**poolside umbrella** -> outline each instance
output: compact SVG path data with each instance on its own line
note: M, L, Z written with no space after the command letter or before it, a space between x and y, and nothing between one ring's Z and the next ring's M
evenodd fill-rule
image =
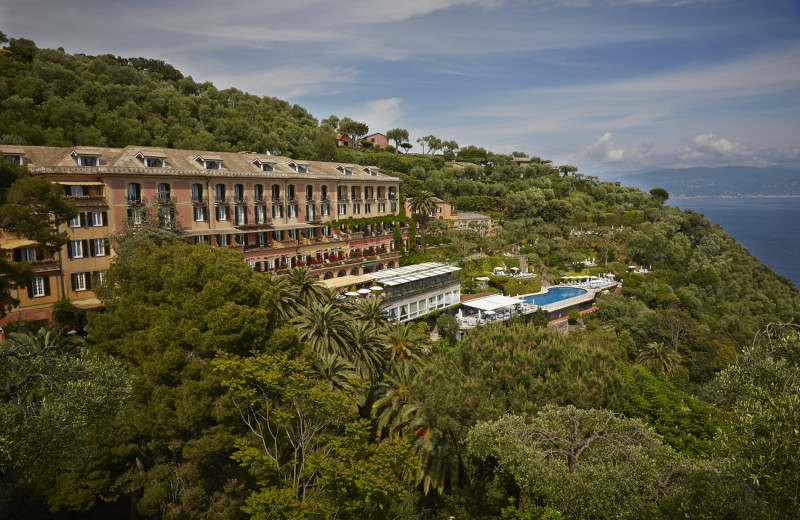
M371 290L370 289L362 288L357 291L358 294L362 294L366 295L367 294L371 294Z
M359 296L359 292L349 291L344 293L345 296L356 297L354 296Z
M374 291L381 291L384 289L380 286L371 286L369 289L369 290Z

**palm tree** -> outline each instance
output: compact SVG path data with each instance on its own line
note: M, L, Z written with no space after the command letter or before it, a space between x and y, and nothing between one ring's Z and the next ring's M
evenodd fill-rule
M411 322L401 322L395 321L388 326L385 333L385 340L390 352L390 357L392 361L406 359L419 363L422 361L422 350L428 344L429 337L416 330Z
M300 339L308 344L318 356L324 356L333 354L346 357L345 352L342 326L343 322L343 315L340 308L336 305L328 303L323 304L312 303L310 307L299 307L302 309L292 321L296 328Z
M425 232L427 229L428 223L437 207L436 201L434 195L429 191L422 191L410 201L411 210L415 213L414 218L419 221L422 247L423 253L425 250Z
M682 357L675 347L669 346L662 342L651 342L640 348L636 361L644 366L649 370L655 372L662 371L670 375L675 369L679 367L682 360Z
M317 275L310 275L308 267L300 267L290 270L288 275L277 280L276 285L279 292L279 305L278 312L282 321L289 321L300 313L301 306L309 307L312 303L328 301L330 297L330 292L324 285L320 284Z
M387 374L379 386L376 393L384 392L382 396L373 403L371 413L376 425L376 438L380 440L384 428L388 430L389 437L402 437L408 434L409 425L413 423L418 409L418 404L413 396L412 387L418 372L416 365L408 361L404 361L393 364L391 372Z
M335 354L328 354L330 355L321 356L315 361L311 375L313 379L319 380L327 382L330 390L338 390L353 391L352 381L357 380L359 376L353 365L348 361Z
M375 327L367 323L356 320L350 320L345 323L342 335L343 339L343 356L352 362L363 378L372 382L373 384L380 380L389 357L388 349L384 346L380 335Z
M385 311L383 298L368 298L360 300L357 304L353 306L351 316L356 320L368 323L378 329L382 329L389 324L389 316Z
M289 273L285 279L289 286L293 288L300 305L308 306L312 303L322 301L327 297L329 292L325 286L321 284L317 275L311 275L309 267L297 267L290 270Z
M84 338L70 334L63 334L63 330L55 331L50 328L41 327L36 333L29 333L15 332L9 333L3 343L2 357L30 358L59 354L77 353L86 343Z

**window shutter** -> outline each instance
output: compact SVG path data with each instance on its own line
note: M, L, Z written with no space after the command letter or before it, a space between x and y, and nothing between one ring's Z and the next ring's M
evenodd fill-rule
M80 223L81 227L86 227L87 224L86 219L86 214L85 212L81 212L79 216L80 216Z
M89 196L89 186L87 185L82 185L81 187L81 191L83 196Z
M71 286L73 291L76 291L77 289L77 275L78 274L75 273L71 274Z
M89 242L89 256L93 256L92 257L96 256L96 255L95 241L93 240L90 241Z
M89 241L87 240L83 240L82 243L82 247L83 247L82 251L84 256L86 256L86 255L89 250Z
M248 214L249 212L247 207L244 207L244 224L248 224Z
M15 262L17 262L21 261L22 258L21 251L20 249L14 249L13 252L13 258Z
M27 289L28 298L32 299L34 297L33 292L33 281L30 281L32 282L28 284Z
M92 279L91 273L84 273L85 282L85 286L87 290L90 290L92 287L91 283Z
M171 208L169 209L170 215L170 223L173 224L175 223L176 216L176 212L175 208Z
M108 224L108 212L104 212L106 211L102 212L102 222L103 226L107 226Z
M109 239L104 239L103 244L104 242L104 252L106 256L110 255L110 243Z
M68 257L69 258L71 259L74 258L73 250L72 241L71 241L67 243Z
M50 296L51 292L50 285L50 277L48 276L44 276L43 279L44 288L45 296Z
M202 208L203 218L204 216L204 221L208 221L208 206L203 206Z
M225 206L225 210L226 220L230 220L230 206Z

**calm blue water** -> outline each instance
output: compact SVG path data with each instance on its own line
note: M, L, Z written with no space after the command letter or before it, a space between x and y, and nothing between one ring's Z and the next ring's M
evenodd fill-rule
M800 287L800 197L760 197L756 198L712 199L685 199L668 202L683 209L692 209L704 214L713 223L721 225L725 231L743 245L763 263L792 281L796 286Z
M549 289L546 293L539 295L532 295L521 298L525 303L536 305L546 305L585 294L587 291L583 289L571 287L554 287Z

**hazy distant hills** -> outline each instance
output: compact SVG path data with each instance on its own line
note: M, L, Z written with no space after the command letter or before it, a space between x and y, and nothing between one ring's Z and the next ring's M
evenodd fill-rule
M792 195L800 196L800 168L770 167L762 168L743 166L729 166L714 168L698 167L682 169L666 169L657 171L613 177L607 180L620 181L623 185L632 186L647 191L656 187L665 188L669 193L671 198L702 197L726 197Z

